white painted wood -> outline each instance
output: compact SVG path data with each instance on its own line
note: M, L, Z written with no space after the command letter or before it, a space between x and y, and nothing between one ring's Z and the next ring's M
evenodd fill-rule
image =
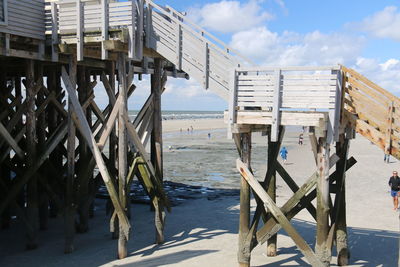
M51 6L51 25L52 33L51 31L52 40L51 45L52 57L52 61L54 62L58 62L59 58L58 53L56 46L59 42L58 37L58 7L56 3L52 1Z
M77 27L76 31L77 41L77 61L83 61L84 57L83 53L84 43L84 6L83 2L80 1L82 0L76 0L76 13L77 18L76 23Z
M137 2L139 6L138 7L138 18L137 31L138 35L137 40L137 46L136 48L137 52L137 56L138 60L141 60L143 57L143 33L144 13L144 0L138 0Z
M274 90L273 103L272 116L271 137L271 141L273 142L277 142L278 140L279 129L280 123L280 118L281 98L280 88L281 84L281 70L276 68L275 73L275 77L274 82L275 80Z
M132 13L131 18L132 16L132 25L128 26L129 37L128 38L128 58L132 60L135 59L136 59L136 29L137 11L137 7L136 5L132 5L131 9Z
M230 72L230 77L229 82L230 80L229 87L231 88L230 93L229 102L228 121L228 138L232 139L232 135L231 128L236 122L236 104L237 106L236 98L237 100L236 94L237 90L236 85L236 78L237 80L236 72L233 68Z
M105 48L104 45L104 41L108 40L109 38L109 6L108 4L109 0L101 0L101 28L102 36L101 34L102 41L101 56L103 60L106 60L108 57L108 52Z

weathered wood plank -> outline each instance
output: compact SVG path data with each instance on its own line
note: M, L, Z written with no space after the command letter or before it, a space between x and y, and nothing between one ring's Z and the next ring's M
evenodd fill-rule
M129 238L129 233L130 225L125 213L118 199L116 191L112 182L111 177L109 173L102 157L99 149L93 136L90 128L85 118L83 111L75 94L75 91L72 85L72 83L63 66L62 71L62 78L65 86L69 94L75 112L78 118L81 128L81 134L85 137L86 141L94 156L100 172L104 182L110 195L110 197L115 208L120 222L126 226L124 234L128 240Z
M242 176L249 184L256 193L263 201L266 209L271 212L274 217L282 226L285 230L290 236L296 244L297 246L306 258L311 264L313 266L317 267L321 267L325 266L316 256L312 250L296 230L290 223L286 217L273 201L254 177L249 170L245 164L239 159L237 161L237 168L240 172Z

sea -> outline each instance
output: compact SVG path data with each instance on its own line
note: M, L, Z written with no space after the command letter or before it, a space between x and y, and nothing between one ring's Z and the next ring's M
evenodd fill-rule
M168 110L166 111L162 111L162 119L165 120L187 120L208 119L218 119L223 118L225 112L221 111L204 111L176 110ZM137 110L129 110L128 114L131 120L134 120L137 115L139 111Z

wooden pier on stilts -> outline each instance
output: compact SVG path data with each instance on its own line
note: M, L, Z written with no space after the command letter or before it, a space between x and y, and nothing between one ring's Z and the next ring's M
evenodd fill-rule
M74 252L74 233L89 231L89 219L93 214L93 201L100 185L106 185L111 204L110 227L112 238L118 239L118 258L128 257L127 244L131 232L129 191L133 178L137 178L150 198L154 209L155 243L163 244L166 211L170 211L170 204L163 187L163 151L161 101L167 78L192 78L227 101L230 109L225 113L229 136L236 144L239 154L237 162L238 182L241 186L240 203L238 262L241 267L250 266L251 253L255 246L267 242L267 256L275 256L278 247L277 233L281 228L290 236L312 266L330 266L332 249L336 246L339 265L346 265L350 254L347 244L346 215L346 173L357 161L348 154L350 142L357 132L378 146L388 155L400 158L399 99L356 72L343 66L315 67L259 67L169 6L160 6L150 0L132 0L120 2L115 0L0 0L0 228L6 230L12 222L11 217L15 216L25 227L27 249L37 249L39 230L47 230L49 217L63 216L66 254ZM307 127L315 161L315 170L303 185L297 184L277 159L287 125ZM252 132L262 132L268 136L267 171L262 179L254 177L251 166ZM312 249L291 224L291 220L305 208L316 221L316 246ZM141 110L132 121L128 115L128 99L139 89L134 83L149 74L151 91ZM280 176L294 193L281 208L276 205L276 181ZM105 90L108 105L102 110L96 100L97 86ZM249 208L252 195L258 206L253 214Z

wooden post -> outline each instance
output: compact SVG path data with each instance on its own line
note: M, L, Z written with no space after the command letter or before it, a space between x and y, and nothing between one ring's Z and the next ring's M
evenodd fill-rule
M346 140L344 135L339 135L339 142L336 143L336 154L341 156L341 160L337 163L336 168L338 174L336 178L337 190L336 196L338 205L335 198L335 206L337 205L337 211L335 224L336 226L336 235L337 259L337 264L340 266L348 266L348 260L350 256L348 248L347 237L346 205L346 199L345 172L346 174L349 140Z
M389 106L388 111L387 128L386 132L385 145L385 152L384 150L385 155L385 159L388 164L390 160L390 158L392 147L392 138L393 118L394 106L394 102L392 101Z
M76 131L76 127L74 124L72 116L73 108L70 98L68 100L68 127L67 150L67 172L65 192L65 212L64 216L65 232L65 240L64 253L72 253L74 249L75 223L75 215L76 211L75 196L74 188L75 182L75 153ZM71 83L76 88L76 77L77 69L76 60L72 57L69 68L69 75L75 80Z
M242 175L241 179L240 200L240 207L239 230L239 242L238 261L240 267L249 267L251 254L250 247L246 245L246 240L249 232L250 220L250 187L245 178ZM240 157L243 163L250 169L251 161L251 133L241 133L240 136L240 147L239 149L241 153Z
M40 230L46 230L48 227L48 219L49 213L48 215L49 198L45 190L43 185L38 186L39 194L39 226ZM42 112L38 117L37 124L38 148L39 151L44 151L45 147L46 135L46 113ZM36 81L43 87L43 67L41 63L37 61L36 66ZM43 104L45 100L44 88L40 88L37 97L37 107L39 107ZM43 177L46 185L49 177Z
M2 102L7 103L7 99L6 95L7 91L7 83L6 72L4 68L0 68L0 98L4 98ZM0 181L4 179L3 183L8 186L11 182L10 177L10 172L7 167L5 163L0 161ZM11 218L10 213L10 208L7 208L3 213L1 216L1 229L5 229L10 227ZM6 107L1 106L0 104L0 113L4 112L6 111ZM3 161L7 161L11 158L10 157L8 152L7 158ZM2 122L6 124L8 120L7 118ZM5 192L1 194L5 196L7 192ZM2 149L1 145L0 144L0 149ZM1 201L2 197L0 197Z
M92 183L92 174L85 171L90 161L90 153L84 137L80 134L78 134L79 146L79 156L77 177L78 185L78 206L79 222L77 225L77 232L82 233L86 233L89 229L89 212L91 201L90 202L89 184ZM77 75L78 95L80 103L82 107L90 95L88 91L88 80L91 77L87 73L87 69L83 66L79 66L78 69ZM91 119L90 115L89 108L84 108L83 110L87 121L91 127Z
M267 158L268 164L267 168L274 168L271 172L271 177L267 188L267 192L268 194L275 203L276 201L276 170L273 165L274 161L276 161L276 157L274 158L275 150L279 149L279 146L277 149L276 145L280 146L280 143L276 142L271 142L271 134L269 134L268 137L268 160ZM268 239L267 248L267 256L272 257L276 256L277 254L277 234L275 234L270 238Z
M26 65L26 98L27 106L26 127L30 130L26 132L27 154L26 162L28 169L33 165L36 158L36 125L35 102L36 92L34 91L35 87L34 76L34 60L27 60ZM38 197L37 178L34 173L33 176L29 181L27 185L26 212L27 220L30 226L27 235L27 242L26 249L36 249L38 245L37 242L37 230L39 226L38 201Z
M110 134L109 141L109 150L110 172L115 185L119 182L116 175L116 166L117 152L116 150L118 142L117 140L115 123L114 123ZM110 86L111 94L115 96L115 61L111 61L109 69L109 78L108 78ZM115 216L115 220L110 222L114 224L114 232L112 232L112 239L116 239L119 237L118 220L118 216ZM113 97L109 97L109 105L113 110L115 103ZM110 213L112 217L114 211L113 206Z
M317 184L317 227L316 248L315 246L316 255L325 266L329 266L331 258L331 252L328 247L329 219L329 210L330 212L329 203L330 199L329 190L329 158L330 148L327 142L325 137L320 137L319 140L317 150L318 151L317 158L318 177Z
M157 57L154 61L154 73L151 77L151 92L153 95L153 129L151 137L151 161L155 169L156 178L162 183L163 179L163 171L162 144L163 146L162 137L162 116L161 107L162 81L163 61ZM165 213L164 208L160 201L158 201L158 205L155 208L155 216L156 238L156 243L160 244L164 242L164 232Z
M119 94L121 97L120 107L118 119L118 170L119 192L119 197L121 205L126 213L127 199L126 177L127 175L127 144L126 129L124 119L127 114L127 91L126 68L126 64L125 55L121 53L118 58L119 91ZM120 223L118 246L118 255L119 259L124 259L127 255L127 240L121 225Z

